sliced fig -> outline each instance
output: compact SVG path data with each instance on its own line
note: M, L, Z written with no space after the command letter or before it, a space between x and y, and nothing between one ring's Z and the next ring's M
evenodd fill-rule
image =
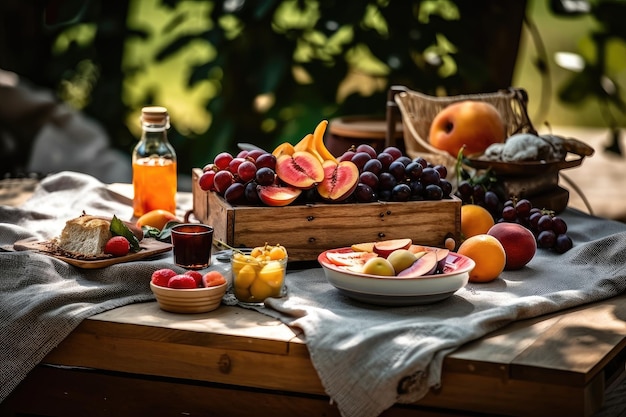
M393 239L382 241L376 242L374 245L374 252L380 256L385 258L391 253L396 250L401 249L408 249L412 244L412 240L409 238L403 238L401 239Z
M291 204L301 194L302 190L294 187L274 185L262 186L258 185L257 188L257 192L260 199L263 203L269 206L285 206Z
M436 251L430 251L432 252L427 252L417 260L409 267L403 270L397 274L397 277L402 278L413 278L422 276L426 275L430 275L436 272L438 263L438 257Z
M450 250L449 249L441 248L437 248L435 252L436 252L437 258L437 263L436 272L441 274L444 270L446 262L446 260L450 252Z
M359 170L353 162L349 161L336 162L332 160L325 160L322 165L324 172L324 179L317 187L318 192L321 197L327 200L334 201L342 201L351 195L357 187L359 180Z
M317 157L306 151L297 151L290 155L283 154L277 158L276 167L276 174L285 183L300 189L306 189L311 188L324 180L324 170L321 163Z

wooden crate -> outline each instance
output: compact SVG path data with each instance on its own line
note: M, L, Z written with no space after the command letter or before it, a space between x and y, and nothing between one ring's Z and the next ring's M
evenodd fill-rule
M460 213L461 201L456 198L437 201L360 203L356 204L313 204L278 207L252 206L232 206L216 193L203 191L197 183L202 171L197 168L192 170L193 213L197 220L214 227L214 238L219 239L234 247L254 247L265 243L282 245L287 248L290 261L307 261L316 260L318 255L325 250L349 246L354 243L375 241L399 238L411 238L417 244L442 247L446 238L451 237L460 242Z

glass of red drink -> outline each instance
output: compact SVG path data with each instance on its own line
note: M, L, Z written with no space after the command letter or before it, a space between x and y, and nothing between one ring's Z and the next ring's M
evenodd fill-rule
M171 233L175 264L187 269L203 269L209 266L211 262L211 252L213 240L213 227L202 224L181 224L173 227Z

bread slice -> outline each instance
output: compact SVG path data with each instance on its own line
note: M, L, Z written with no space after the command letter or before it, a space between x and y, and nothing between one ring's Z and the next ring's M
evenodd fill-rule
M104 256L104 250L107 242L112 236L110 229L110 221L90 215L84 215L67 221L65 226L58 241L58 245L59 249L74 255L82 257L89 257Z

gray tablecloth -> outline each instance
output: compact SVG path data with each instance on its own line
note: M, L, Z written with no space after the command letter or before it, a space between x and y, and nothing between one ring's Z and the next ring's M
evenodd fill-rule
M425 306L393 308L367 305L345 298L326 282L321 268L290 272L287 277L289 293L286 298L268 300L267 307L256 309L302 330L312 361L326 391L345 417L375 417L395 403L416 401L440 383L442 359L459 346L512 322L615 296L626 290L626 225L568 210L563 216L568 222L575 247L565 254L559 255L541 249L524 270L505 272L496 281L485 284L470 284L445 301ZM37 363L60 342L86 317L121 305L153 299L148 284L150 274L157 269L171 266L171 254L156 259L117 265L99 270L81 270L44 255L28 252L0 252L0 402L4 399ZM132 216L129 200L109 191L106 186L89 176L66 172L49 177L41 183L32 199L19 208L0 206L0 246L9 249L16 240L31 237L46 239L57 235L66 220L86 211L95 214L115 214L124 219Z
M133 214L129 199L112 192L102 183L89 175L64 172L45 178L39 185L32 198L19 207L0 206L0 248L6 251L0 251L0 400L1 403L27 374L34 367L72 331L84 318L120 306L154 299L149 286L150 276L154 270L172 265L167 253L151 260L114 265L105 269L84 270L45 255L29 251L12 252L13 243L21 239L45 240L59 235L67 220L80 215L84 211L96 215L117 216L122 219L131 219Z
M506 271L494 282L483 284L469 284L447 300L431 305L396 308L371 306L346 298L327 283L321 269L315 269L289 274L287 278L289 293L288 298L268 300L267 307L258 310L302 330L313 363L328 394L336 404L344 417L374 417L397 402L414 402L423 397L429 389L440 385L442 363L445 356L463 344L480 337L509 323L611 297L626 291L626 225L589 216L569 209L563 216L570 227L568 233L574 240L575 247L563 255L540 249L534 259L520 271Z

